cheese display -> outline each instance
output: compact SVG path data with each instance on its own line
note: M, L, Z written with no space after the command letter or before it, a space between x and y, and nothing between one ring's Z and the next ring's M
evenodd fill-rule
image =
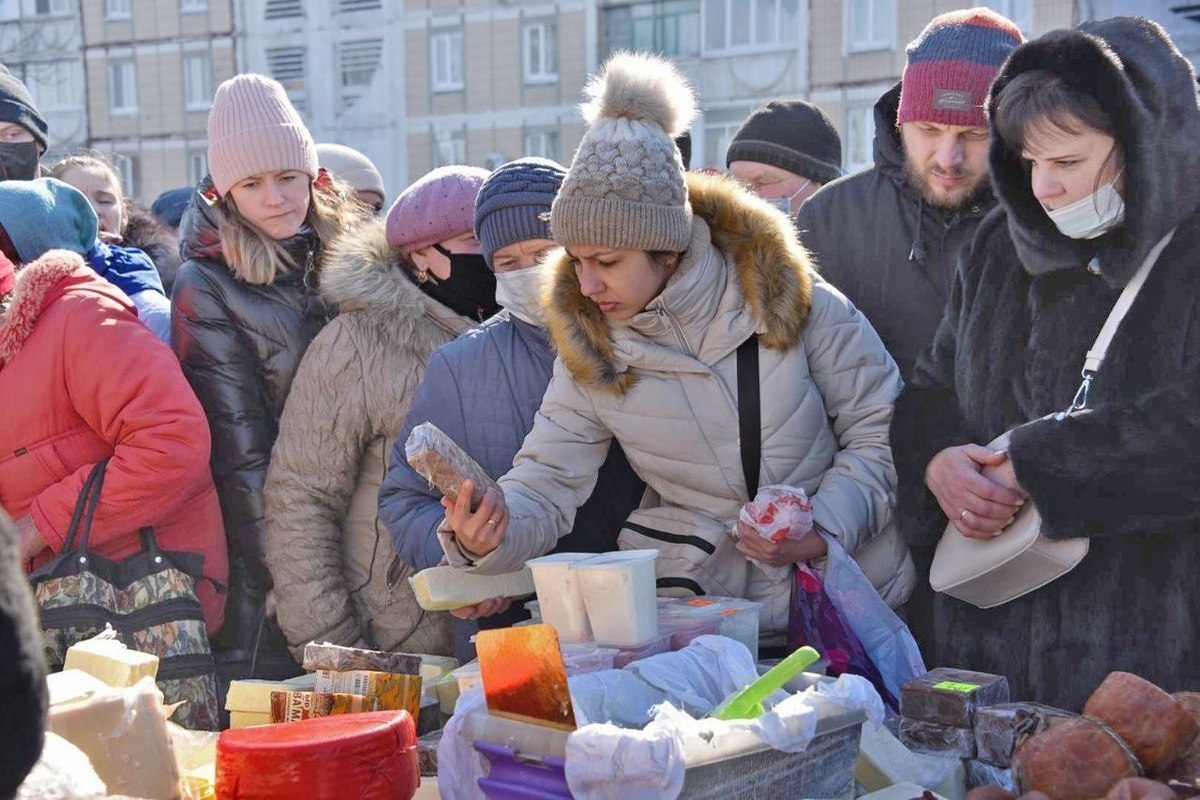
M133 687L123 688L110 687L75 695L50 705L46 728L72 743L86 754L97 774L111 793L155 800L171 800L177 796L179 775L167 728L161 693L151 679L144 678Z
M456 498L464 481L470 480L473 484L471 508L475 508L483 499L489 488L499 491L498 484L460 447L446 434L431 423L425 422L415 427L404 444L406 460L413 469L444 495Z
M973 730L904 718L900 722L900 741L906 747L918 752L965 759L973 758L975 754L975 738Z
M900 709L903 717L914 720L965 729L973 728L977 708L1009 702L1008 680L1002 676L960 669L936 668L906 684L901 688Z
M1130 747L1148 774L1152 775L1167 768L1193 742L1200 730L1196 720L1178 700L1145 679L1127 672L1111 672L1084 705L1083 713L1102 721L1115 731Z
M1138 776L1138 768L1135 758L1118 736L1097 722L1079 716L1046 729L1019 745L1013 757L1013 767L1019 785L1024 792L1039 791L1058 800L1085 800L1101 797L1121 778Z
M84 671L110 686L121 688L133 686L144 677L154 680L157 674L159 660L157 656L128 649L122 642L115 638L116 634L110 628L98 636L78 642L67 649L64 664L64 670L79 670Z
M334 644L310 642L304 647L303 668L313 673L321 670L342 671L367 670L419 676L422 662L420 656L339 646Z
M312 798L353 798L357 800L393 800L412 797L420 782L413 718L405 711L383 711L322 717L288 724L223 731L217 743L216 796L219 800L273 797Z
M273 719L270 711L264 712L247 712L232 710L230 712L230 728L240 728L271 724Z
M1000 767L1010 767L1012 755L1018 742L1018 729L1022 727L1028 736L1046 727L1052 719L1067 719L1076 715L1038 703L1028 702L1001 704L977 709L974 728L977 755L978 759Z
M424 609L430 611L446 611L473 605L494 597L522 598L534 594L535 588L530 570L525 569L515 572L492 575L464 572L449 566L440 566L426 569L409 578L418 603Z
M419 712L421 700L421 681L420 676L364 670L336 671L319 669L316 674L315 692L320 693L336 693L363 696L366 710L406 710L416 719Z
M271 710L271 694L275 691L286 691L290 688L287 682L251 679L231 681L226 697L225 708L231 712L265 713L269 715Z

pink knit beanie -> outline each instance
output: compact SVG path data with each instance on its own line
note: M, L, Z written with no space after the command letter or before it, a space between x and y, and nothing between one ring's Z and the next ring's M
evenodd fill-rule
M489 174L487 170L476 167L454 165L441 167L433 170L408 187L396 200L388 213L386 221L386 239L391 246L399 249L406 255L465 232L472 231L475 201L481 186Z
M217 88L207 123L209 169L217 192L223 197L233 185L244 178L261 173L290 170L302 171L315 178L319 171L314 141L281 85L273 79L257 74L241 74L226 81Z

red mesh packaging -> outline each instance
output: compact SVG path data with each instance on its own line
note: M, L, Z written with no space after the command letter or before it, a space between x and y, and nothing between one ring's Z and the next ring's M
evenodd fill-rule
M217 743L216 796L219 800L264 800L284 797L288 800L318 800L322 798L354 798L358 800L393 800L413 797L420 782L415 730L411 716L405 711L382 711L314 718L292 723L227 730L221 733Z
M1084 714L1099 719L1110 727L1129 745L1147 773L1152 776L1165 769L1191 745L1200 730L1196 721L1180 702L1161 689L1137 675L1118 671L1109 674L1088 700L1083 709Z
M451 497L457 496L464 481L473 481L472 508L480 504L488 488L499 490L497 483L464 451L447 435L431 423L426 422L415 427L405 442L405 455L410 466L442 494Z

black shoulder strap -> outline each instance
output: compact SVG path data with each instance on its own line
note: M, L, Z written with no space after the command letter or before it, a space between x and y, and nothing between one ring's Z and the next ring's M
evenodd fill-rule
M761 462L761 420L758 337L756 333L740 345L737 350L737 379L740 447L742 464L749 500L753 500L758 493Z

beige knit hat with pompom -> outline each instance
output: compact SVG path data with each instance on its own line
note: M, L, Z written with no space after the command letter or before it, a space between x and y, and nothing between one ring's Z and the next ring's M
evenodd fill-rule
M695 97L686 79L671 62L650 54L617 53L590 79L584 91L591 100L580 107L589 125L551 209L552 237L562 245L598 246L649 251L683 251L691 240L692 218L682 162L673 138L687 129L697 112Z

